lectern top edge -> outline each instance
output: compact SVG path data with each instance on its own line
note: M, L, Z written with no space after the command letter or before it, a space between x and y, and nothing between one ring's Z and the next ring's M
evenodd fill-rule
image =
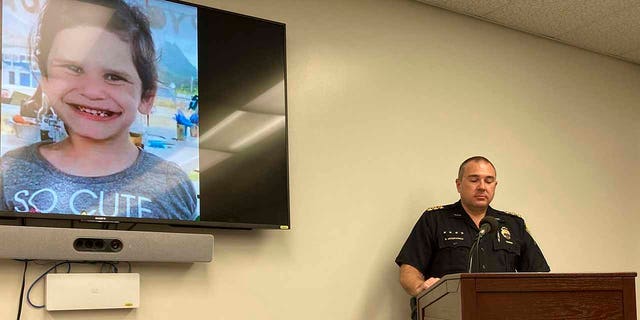
M520 279L531 278L556 278L560 279L565 278L590 278L609 277L632 278L637 277L637 272L605 273L558 273L536 272L517 272L515 273L463 273L449 274L444 276L437 282L429 288L420 293L416 298L421 298L439 286L446 281L450 280L469 279L501 279L516 278Z
M558 273L536 272L514 272L509 273L464 273L447 275L441 279L462 278L502 278L500 279L509 278L534 278L538 277L549 278L564 278L587 277L609 277L613 276L624 277L636 277L638 273L634 272L606 273Z

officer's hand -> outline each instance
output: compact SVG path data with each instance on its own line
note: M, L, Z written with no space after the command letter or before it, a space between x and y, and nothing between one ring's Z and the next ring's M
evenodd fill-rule
M422 283L420 292L430 287L437 282L440 278L436 278L432 277Z

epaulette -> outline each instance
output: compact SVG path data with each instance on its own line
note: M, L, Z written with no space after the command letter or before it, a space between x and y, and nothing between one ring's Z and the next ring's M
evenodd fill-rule
M524 219L519 213L508 211L502 211L506 214L515 217L519 218L524 221ZM525 229L528 233L531 233L528 228L528 226L526 226Z
M515 212L509 211L502 211L506 214L509 215L523 219L523 217L519 214Z
M426 209L425 211L432 211L442 209L445 207L441 205L438 206L433 206Z

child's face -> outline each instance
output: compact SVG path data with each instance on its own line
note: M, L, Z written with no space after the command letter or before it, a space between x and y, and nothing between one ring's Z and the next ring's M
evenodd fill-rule
M139 112L145 115L151 110L154 96L142 98L142 88L141 81L132 60L130 44L122 40L115 34L98 27L86 26L79 26L61 30L55 37L47 61L47 77L42 77L42 88L54 110L64 122L70 135L77 135L95 140L113 140L127 136L129 128Z

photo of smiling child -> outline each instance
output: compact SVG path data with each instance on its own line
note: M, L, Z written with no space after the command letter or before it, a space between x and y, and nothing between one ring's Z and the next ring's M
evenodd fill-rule
M55 213L186 220L194 220L199 216L197 193L193 183L185 171L176 164L141 148L140 141L133 142L130 135L133 126L153 111L158 91L157 55L148 17L139 9L122 0L48 0L40 16L34 39L33 56L40 74L36 92L38 100L48 119L60 124L48 129L59 131L60 136L52 141L40 141L8 151L1 158L0 210L24 212Z

